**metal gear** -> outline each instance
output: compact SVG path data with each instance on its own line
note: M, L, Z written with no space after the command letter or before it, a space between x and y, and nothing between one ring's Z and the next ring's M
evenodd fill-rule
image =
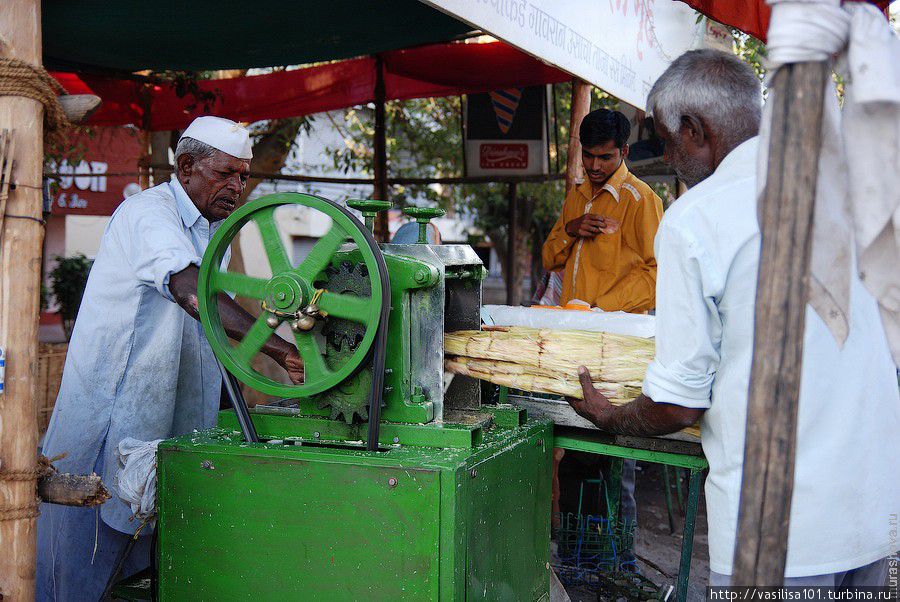
M331 419L343 418L346 423L352 423L356 414L362 422L368 420L368 399L372 383L372 374L370 366L364 364L358 372L339 385L317 396L316 401L320 409L331 408ZM326 318L321 334L325 337L326 347L325 360L329 367L340 364L353 354L364 337L365 327L353 321L331 318ZM349 294L366 297L371 295L371 283L366 265L345 260L339 263L328 266L322 273L323 278L316 281L315 286L338 294Z
M344 260L338 264L329 266L324 270L325 279L316 281L317 288L323 288L333 293L354 295L364 297L371 296L371 282L365 265ZM365 333L365 327L355 322L338 319L326 319L322 333L325 337L330 350L344 351L348 348L355 349L362 340Z

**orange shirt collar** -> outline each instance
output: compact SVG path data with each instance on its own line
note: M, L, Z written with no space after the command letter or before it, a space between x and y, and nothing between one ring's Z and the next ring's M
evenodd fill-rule
M603 186L601 190L605 190L611 194L617 203L619 200L619 193L623 184L624 184L630 173L624 160ZM594 197L592 184L589 179L585 179L578 187L579 192L586 198L590 200Z

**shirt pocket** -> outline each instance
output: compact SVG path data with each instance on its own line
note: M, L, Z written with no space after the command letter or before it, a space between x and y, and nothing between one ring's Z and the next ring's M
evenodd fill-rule
M621 260L622 232L621 228L615 232L610 234L600 233L585 246L584 253L588 256L584 258L586 263L590 265L594 271L601 273L613 275L618 273Z

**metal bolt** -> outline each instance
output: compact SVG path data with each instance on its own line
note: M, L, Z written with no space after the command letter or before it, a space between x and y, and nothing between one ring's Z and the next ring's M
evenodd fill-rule
M209 460L205 460L201 462L201 468L207 470L214 470L215 468L213 464Z
M320 438L320 434L318 431L313 433L314 438Z
M315 315L319 313L319 308L317 304L310 304L305 308L304 313L308 315Z
M315 325L315 318L307 315L303 315L292 323L291 326L292 330L297 333L310 331Z
M542 439L538 439L537 441L537 445L542 446L543 446L544 442L544 440Z
M278 318L274 315L270 315L266 320L267 325L271 328L277 328L280 322Z
M477 471L474 467L472 470L471 468L470 474L471 478L475 478L477 475Z
M398 479L394 477L389 477L388 482L389 487L395 487L398 483Z
M283 292L279 292L277 296L279 300L283 300L286 298L286 294Z
M425 283L428 279L428 273L423 270L418 270L415 274L415 281L418 283Z
M400 440L398 436L397 438L396 435L393 439L393 443L398 444L399 444Z

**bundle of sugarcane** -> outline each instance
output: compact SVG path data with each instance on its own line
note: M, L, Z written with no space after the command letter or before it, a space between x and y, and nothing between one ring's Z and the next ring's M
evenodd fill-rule
M595 387L607 396L613 404L620 405L630 402L640 393L646 369L654 354L654 340L600 332L554 330L519 327L486 327L481 331L461 331L445 334L445 367L448 372L469 376L512 388L533 392L556 394L581 399L583 395L578 375L578 367L583 365L589 369ZM699 436L699 429L691 426L686 432Z

